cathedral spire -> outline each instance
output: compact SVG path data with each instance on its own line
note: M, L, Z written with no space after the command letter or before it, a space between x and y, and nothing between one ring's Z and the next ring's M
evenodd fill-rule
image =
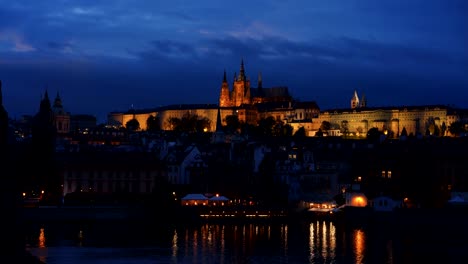
M241 64L240 68L239 79L237 80L241 81L245 81L246 80L245 76L245 72L243 59L241 59Z
M227 70L224 70L223 83L226 83L227 82L226 71Z
M360 103L360 107L367 107L367 100L364 93L363 93L361 97Z
M359 107L360 106L359 102L359 98L356 90L355 89L354 94L351 100L351 109L354 109Z

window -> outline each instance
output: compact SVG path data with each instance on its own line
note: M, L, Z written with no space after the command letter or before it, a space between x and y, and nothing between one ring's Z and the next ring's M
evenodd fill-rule
M392 178L392 171L387 171L387 178L390 179Z

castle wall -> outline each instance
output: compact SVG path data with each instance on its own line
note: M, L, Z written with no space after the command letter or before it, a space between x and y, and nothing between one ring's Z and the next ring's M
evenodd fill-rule
M109 115L109 123L116 123L120 124L124 126L129 121L134 118L139 122L141 130L146 130L147 126L146 122L150 115L158 116L160 120L160 125L161 129L166 130L173 130L170 126L169 120L172 118L177 118L181 119L185 114L189 113L193 115L197 115L202 118L206 117L210 122L210 127L207 127L208 131L216 131L217 108L200 108L198 109L194 108L192 109L176 109L164 110L159 112L137 113L139 114L127 113L113 113ZM227 125L225 120L226 116L235 114L235 110L232 108L221 108L220 111L222 123L223 125Z
M320 114L319 117L312 120L312 130L318 130L324 120L331 123L332 129L340 129L343 131L345 125L350 133L366 133L369 129L374 127L381 131L393 132L395 135L399 135L404 127L408 134L415 134L419 133L424 134L432 123L440 127L444 121L447 125L447 109L436 107L432 108L428 107L417 109L407 109L405 108L365 110L359 111L355 110L347 111L326 111Z

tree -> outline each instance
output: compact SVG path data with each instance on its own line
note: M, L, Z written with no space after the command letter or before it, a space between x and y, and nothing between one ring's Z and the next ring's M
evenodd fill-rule
M258 130L254 125L244 122L240 122L240 127L241 135L256 135L256 134Z
M348 121L345 120L341 122L341 132L346 136L348 135L349 131L349 126Z
M287 137L292 135L293 128L291 125L287 124L285 124L281 121L280 121L276 123L273 128L273 134L274 136L278 136Z
M231 132L237 131L240 127L240 125L241 125L237 115L228 115L225 117L226 125L228 131Z
M455 136L459 136L461 133L465 132L464 124L463 123L459 121L452 122L448 129L451 134Z
M293 127L290 125L288 124L286 124L282 126L282 136L284 136L288 137L292 136Z
M188 112L187 113L183 115L181 119L174 117L169 119L168 121L170 125L172 130L180 132L186 132L190 133L197 132L202 132L209 129L211 123L209 119L205 117L201 117L195 114L192 114Z
M379 141L382 134L382 132L377 129L379 128L374 127L370 129L369 129L367 133L367 139L372 142L376 142L375 143Z
M404 126L401 132L400 137L407 137L408 135L407 131L405 127Z
M323 121L320 127L321 130L323 131L327 131L331 129L331 123L327 121Z
M128 129L126 130L132 131L136 131L140 129L140 125L138 120L134 118L128 121L127 122L125 126Z
M147 120L146 122L147 126L147 131L153 132L158 131L161 129L160 126L160 120L158 116L156 116L150 115Z
M273 126L274 126L276 122L272 116L268 116L270 117L260 119L258 124L258 128L261 135L271 136L273 133Z
M319 128L315 135L317 137L323 137L323 133L321 128Z
M294 137L299 138L305 138L306 136L306 132L304 127L300 127L294 134Z
M439 136L440 134L440 129L438 125L436 124L436 120L433 118L429 118L426 122L426 136L434 135L435 136Z
M446 131L447 129L447 127L444 121L441 126L441 135L444 136L445 136Z

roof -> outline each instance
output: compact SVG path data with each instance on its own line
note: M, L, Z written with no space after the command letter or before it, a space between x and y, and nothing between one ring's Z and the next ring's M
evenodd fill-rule
M180 199L185 200L208 200L208 198L202 194L188 194L182 198Z
M227 197L223 196L214 196L209 199L211 201L228 201L229 199Z

